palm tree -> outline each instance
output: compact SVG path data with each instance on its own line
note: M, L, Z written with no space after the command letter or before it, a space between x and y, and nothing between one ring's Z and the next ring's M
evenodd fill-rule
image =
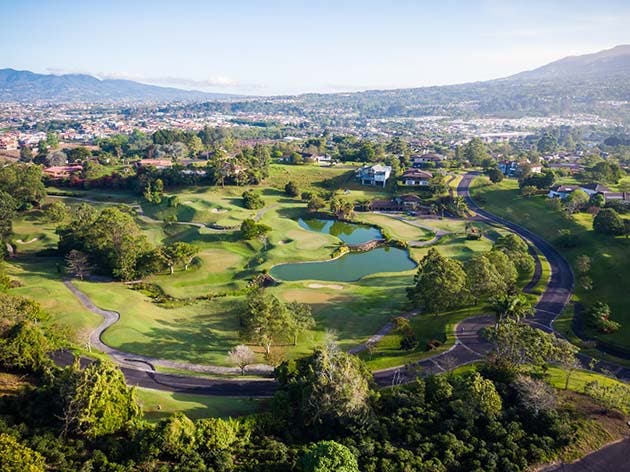
M505 320L512 320L517 322L526 317L534 314L534 310L528 299L522 294L518 294L514 295L504 295L493 297L491 300L491 310L495 313L496 319L496 325Z

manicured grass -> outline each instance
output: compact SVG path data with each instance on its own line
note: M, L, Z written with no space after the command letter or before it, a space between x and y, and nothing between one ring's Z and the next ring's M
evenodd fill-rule
M145 420L155 421L165 418L176 412L182 412L192 419L219 417L225 418L243 416L259 412L264 408L267 401L262 399L239 397L223 397L176 393L142 388L136 388L136 397L143 410Z
M477 240L468 240L465 236L449 235L441 239L437 245L429 247L415 248L410 249L413 259L419 260L426 255L431 247L437 248L443 256L451 257L461 261L465 261L471 257L476 253L480 252L489 251L492 247L492 243L488 240L484 238Z
M140 292L131 290L121 283L104 283L76 282L77 286L89 296L100 308L118 311L121 316L120 321L104 332L103 341L107 344L124 351L168 359L187 361L195 363L207 363L227 366L226 354L238 341L238 323L236 307L239 300L231 296L208 301L203 301L171 309L163 308L154 303L146 296Z
M58 273L57 268L63 265L62 259L46 258L18 258L10 260L6 265L8 274L22 283L22 287L11 289L8 293L29 297L41 304L45 311L51 315L50 321L68 329L71 337L80 343L85 342L90 332L100 324L101 317L87 310L65 286L62 282L62 274Z
M630 299L627 287L621 280L630 270L630 240L622 237L616 237L595 233L592 229L592 215L582 213L569 217L562 211L553 211L545 195L526 199L519 194L517 181L508 179L492 186L484 176L473 181L472 193L483 207L496 214L526 227L554 244L560 229L570 229L577 241L577 246L573 248L556 247L567 259L573 265L577 257L583 254L588 255L592 261L592 267L588 275L593 279L594 285L593 290L587 291L576 285L574 298L587 306L596 301L603 301L609 304L612 310L612 318L623 325L617 333L605 335L589 330L589 334L603 341L613 343L626 348L630 348Z
M457 323L470 317L484 314L483 306L474 306L433 315L426 315L420 314L410 320L411 326L418 340L418 345L416 349L407 351L400 348L402 336L395 332L388 333L375 347L371 352L365 351L359 355L372 370L384 369L410 363L448 350L455 342L454 330ZM442 344L437 348L428 351L427 343L436 340Z
M356 221L376 225L388 231L394 239L406 241L419 241L428 240L433 237L433 233L430 231L400 220L391 216L381 214L367 213L358 213L355 218Z
M585 385L591 382L596 381L603 385L627 385L615 379L598 373L584 370L578 370L570 373L568 389L580 393L584 392ZM566 380L566 370L559 367L551 366L547 372L546 381L555 388L564 389Z

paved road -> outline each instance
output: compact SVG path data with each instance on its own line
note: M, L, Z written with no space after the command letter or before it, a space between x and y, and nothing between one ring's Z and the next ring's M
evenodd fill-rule
M401 366L373 372L375 381L380 387L392 386L411 381L418 375L429 375L447 371L460 366L484 359L487 353L492 349L492 345L482 336L483 329L493 324L495 318L491 316L481 316L467 319L459 323L455 328L456 342L449 350L431 357L423 359L408 366Z
M469 192L469 188L475 177L479 176L480 172L470 172L463 177L457 189L458 194L464 198L470 209L476 212L479 218L505 226L535 245L548 261L551 268L551 276L546 288L535 307L535 315L527 320L531 324L548 332L554 332L553 323L563 310L571 296L574 280L572 269L564 257L545 240L522 226L492 214L480 208L472 199ZM598 360L596 366L599 371L611 372L620 379L626 381L630 380L630 369L613 363ZM584 366L588 366L592 358L584 355L577 355Z
M272 396L277 387L277 383L272 379L209 378L188 376L155 372L145 367L134 367L120 366L126 380L127 384L147 388L172 392L213 396L232 396L265 397ZM52 357L56 364L62 366L70 365L74 360L73 354L67 351L57 351ZM87 366L92 360L80 358L81 367Z
M543 239L522 226L492 214L480 208L470 197L469 188L473 179L479 175L478 173L468 173L462 179L457 190L458 194L464 198L470 209L474 211L483 219L498 223L510 229L535 245L548 261L551 267L551 276L547 286L535 308L536 312L534 317L528 321L549 332L553 331L553 321L563 310L571 295L573 284L573 273L567 261L548 243Z
M607 446L592 453L573 463L567 464L560 464L544 469L544 472L602 472L606 471L615 472L630 472L630 462L628 459L630 456L630 438Z

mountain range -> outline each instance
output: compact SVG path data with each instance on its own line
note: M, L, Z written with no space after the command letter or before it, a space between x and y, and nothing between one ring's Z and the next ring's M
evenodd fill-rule
M102 80L84 74L48 75L10 69L0 69L0 102L48 101L53 102L162 102L177 101L198 102L207 108L231 112L238 111L286 112L302 114L324 110L327 105L355 113L362 117L423 116L434 114L463 115L489 115L494 114L513 115L588 112L630 121L630 45L622 45L592 54L567 57L535 69L501 79L455 85L331 94L306 94L295 97L288 109L285 101L270 97L262 100L243 99L234 95L209 93L148 85L128 80Z
M156 102L179 101L194 101L224 99L234 97L228 94L210 93L149 85L129 80L100 79L86 74L66 74L62 75L40 74L7 68L0 70L0 102L18 102L33 101L64 102Z

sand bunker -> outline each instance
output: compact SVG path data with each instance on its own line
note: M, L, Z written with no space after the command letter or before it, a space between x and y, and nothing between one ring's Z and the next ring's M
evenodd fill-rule
M342 285L334 284L326 284L312 283L308 285L308 288L319 289L323 288L327 288L337 290L342 290L344 287Z
M215 213L225 213L229 210L224 209L214 208L210 210L212 211L210 212Z
M39 238L35 237L28 241L24 241L20 239L16 240L17 243L22 244L30 244L39 240L37 239Z

